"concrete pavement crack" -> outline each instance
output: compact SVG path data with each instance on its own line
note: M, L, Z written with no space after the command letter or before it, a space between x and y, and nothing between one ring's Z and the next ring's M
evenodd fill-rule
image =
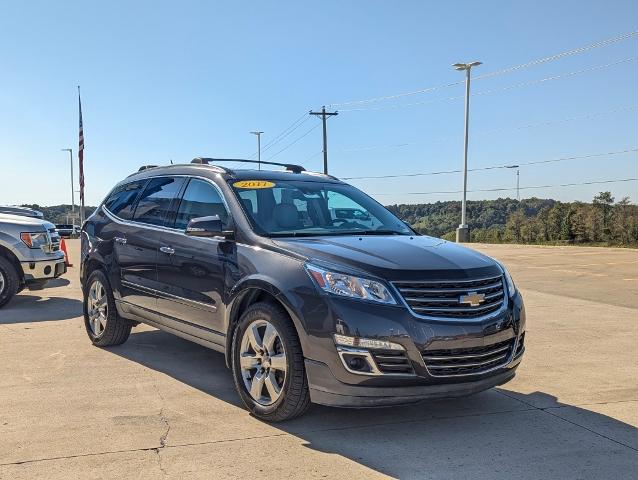
M627 448L638 453L638 449L632 446L610 437L594 430L586 426L560 416L550 411L552 409L557 409L570 407L578 408L578 406L568 405L562 405L559 407L554 406L548 407L538 407L528 402L499 390L498 393L499 393L509 398L516 400L537 410L552 416L565 422L585 430L595 435ZM583 404L584 407L587 404Z

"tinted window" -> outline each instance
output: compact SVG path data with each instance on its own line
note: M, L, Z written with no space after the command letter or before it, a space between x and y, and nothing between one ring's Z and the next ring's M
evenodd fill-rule
M192 218L218 215L225 227L228 221L228 215L225 206L219 193L212 185L205 181L195 179L191 179L186 189L178 210L175 224L175 228L182 229L186 229L188 223Z
M183 178L167 177L162 177L150 180L140 198L135 209L134 220L144 223L155 225L163 225L171 206L172 201L177 195L183 183Z
M112 213L123 219L131 219L133 215L133 211L135 200L137 196L144 184L144 181L136 181L119 186L114 190L104 204L107 209Z

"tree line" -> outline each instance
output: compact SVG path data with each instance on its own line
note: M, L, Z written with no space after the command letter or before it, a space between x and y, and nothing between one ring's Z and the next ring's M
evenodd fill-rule
M550 199L529 198L518 201L508 198L494 200L472 201L467 202L467 216L472 242L501 243L564 244L590 244L628 246L638 246L638 205L632 204L627 196L617 202L610 192L599 192L591 202L562 202ZM425 204L404 204L387 206L391 211L408 223L420 233L453 240L461 215L461 201L448 201Z

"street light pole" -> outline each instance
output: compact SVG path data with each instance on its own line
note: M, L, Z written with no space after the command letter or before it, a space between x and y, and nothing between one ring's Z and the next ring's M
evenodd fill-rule
M74 191L74 184L73 163L73 156L72 149L70 148L63 148L65 149L61 149L61 151L68 151L70 156L70 160L71 182L72 204L72 213L75 213Z
M261 134L265 133L262 131L252 131L249 133L256 135L257 139L258 153L258 169L261 170L261 162L260 164L261 158L261 151L260 140Z
M469 242L470 238L470 234L466 219L467 184L468 158L469 130L469 113L470 91L471 68L482 64L476 60L475 62L454 64L453 67L457 70L466 72L465 113L465 125L464 148L463 193L461 223L457 229L456 234L456 242Z

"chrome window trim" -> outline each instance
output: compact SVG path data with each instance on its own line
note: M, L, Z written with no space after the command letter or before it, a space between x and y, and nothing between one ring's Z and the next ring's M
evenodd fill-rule
M110 212L103 202L100 207L105 214L112 220L117 223L130 226L147 228L153 230L169 233L180 233L185 236L187 236L184 230L158 225L154 225L132 220L125 220ZM146 177L144 178L148 180L156 178L171 177L177 177L189 179L193 178L203 180L210 184L218 192L226 210L229 219L233 218L225 196L217 184L207 177L186 174L168 175L165 174ZM211 237L197 237L200 238L206 238L207 240L222 241L222 239Z

